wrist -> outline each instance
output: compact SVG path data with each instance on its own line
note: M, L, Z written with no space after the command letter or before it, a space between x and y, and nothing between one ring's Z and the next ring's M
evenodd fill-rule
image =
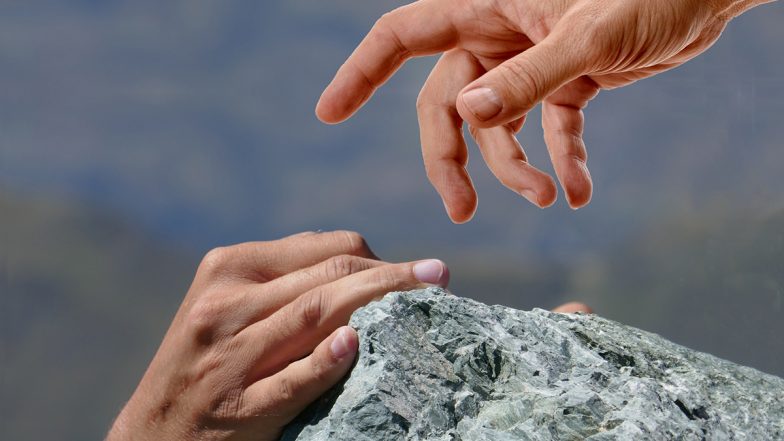
M775 0L708 0L713 10L716 17L724 21L728 21L759 5L771 2Z

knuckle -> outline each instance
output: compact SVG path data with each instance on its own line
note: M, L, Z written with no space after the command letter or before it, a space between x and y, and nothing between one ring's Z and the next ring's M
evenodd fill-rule
M396 17L397 13L395 9L382 14L375 22L372 29L373 32L384 34L390 33L394 27L394 23L396 22Z
M566 129L561 129L556 132L566 139L565 147L561 154L565 158L570 161L576 166L581 166L587 162L588 156L587 149L583 140L581 131L578 131Z
M542 90L541 83L542 73L536 66L521 59L513 59L497 67L504 87L511 92L513 102L524 112L533 107L538 99L542 94Z
M335 279L334 280L342 278L362 270L360 258L349 255L338 255L340 256L335 256L327 260L324 265L324 271L327 279Z
M297 394L297 386L291 378L285 376L281 376L279 380L277 390L278 394L277 399L278 402L289 402L295 399Z
M427 157L424 161L425 172L429 181L436 189L440 195L447 194L452 194L460 190L461 181L455 182L456 174L458 178L464 166L464 158L462 157L450 158Z
M416 102L416 109L419 117L430 116L437 112L443 112L451 114L455 113L454 105L455 97L449 96L445 96L444 92L439 89L441 85L431 76L425 83L418 94Z
M425 170L426 175L429 181L434 184L438 182L440 177L441 177L441 173L440 168L435 165L433 161L425 160L424 164Z
M347 254L355 255L364 253L368 251L369 247L366 241L362 235L356 232L352 231L342 231L338 232L342 237L341 239L343 242L347 251Z
M299 318L306 329L317 329L321 324L325 314L328 296L325 295L323 291L318 290L301 297L299 308Z
M417 97L415 107L418 114L420 114L431 105L432 100L430 96L429 88L427 83L427 81L420 91Z
M394 45L397 56L401 58L405 58L409 56L409 51L401 40L396 27L399 21L398 16L404 7L383 14L375 23L370 33L376 36L376 37L387 41Z
M382 14L375 22L372 29L377 32L381 31L382 32L386 31L390 26L390 21L394 21L393 11L389 11Z
M233 253L233 247L217 247L206 253L200 264L197 272L211 276L217 275L224 271L228 263L232 261L231 256Z
M320 384L327 383L330 379L330 364L322 357L317 357L313 356L311 360L311 365L310 374L311 378L315 383Z
M191 329L196 342L203 345L208 345L215 341L220 329L226 311L222 303L208 298L203 298L195 301L188 312L186 322Z
M209 403L210 415L214 418L221 420L239 418L242 416L243 402L242 392L236 389L222 390L220 384L212 389L218 392L213 393Z
M380 290L390 290L405 285L409 278L403 273L398 265L385 265L372 273L370 281L371 285L378 288Z

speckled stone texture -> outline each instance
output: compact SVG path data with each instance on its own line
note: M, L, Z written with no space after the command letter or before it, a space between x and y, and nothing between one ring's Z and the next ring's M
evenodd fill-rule
M660 337L592 315L567 315L538 310L527 312L499 306L489 306L435 288L404 293L394 293L356 312L350 321L360 335L360 354L348 379L315 403L287 428L282 440L488 440L767 440L784 439L784 380L676 345Z

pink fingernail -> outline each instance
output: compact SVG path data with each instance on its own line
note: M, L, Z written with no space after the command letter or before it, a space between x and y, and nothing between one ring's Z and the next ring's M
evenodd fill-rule
M479 120L486 121L496 116L503 109L503 103L496 93L491 88L483 87L465 92L462 96L463 102L468 108Z
M330 346L330 348L335 358L340 359L344 358L350 354L356 353L357 347L357 343L350 328L345 327L340 329L338 333L333 340Z
M419 262L413 266L413 272L416 279L423 283L432 284L444 287L446 287L449 281L449 271L447 266L441 261L436 259L432 259Z

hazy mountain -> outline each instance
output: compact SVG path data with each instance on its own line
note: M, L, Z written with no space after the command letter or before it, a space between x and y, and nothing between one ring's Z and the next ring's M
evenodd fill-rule
M0 333L0 438L6 440L74 439L100 439L140 378L189 284L196 260L192 256L156 242L124 222L83 206L45 200L18 199L0 192L0 231L2 235L2 253Z
M167 238L208 245L281 234L308 228L347 227L362 230L381 248L409 247L460 254L469 249L532 257L553 256L571 261L574 254L607 247L659 219L723 202L728 212L784 205L784 183L781 115L784 111L783 7L777 3L762 7L733 22L721 40L707 54L680 69L622 90L602 94L589 108L586 138L597 191L591 207L572 214L561 200L554 209L539 211L495 182L477 156L471 165L481 197L478 216L469 226L450 226L435 193L427 184L420 161L414 101L433 59L412 62L353 120L336 128L320 124L313 116L314 103L336 69L380 14L403 2L314 1L153 2L142 1L10 2L0 7L0 122L3 134L0 182L18 189L72 193L110 207ZM521 137L535 163L549 170L535 111ZM416 229L400 217L416 216Z
M0 317L0 394L3 398L0 413L0 439L54 439L75 440L100 438L142 375L190 281L202 251L176 249L115 216L80 204L0 194L3 270L0 279L2 305ZM578 265L565 265L550 261L520 261L509 257L472 254L451 261L454 293L521 308L551 307L567 299L585 300L605 316L659 333L682 344L780 375L784 374L783 322L779 319L784 311L784 212L727 219L708 214L673 220L619 245L607 256L584 256Z
M337 127L317 123L312 111L323 86L380 14L403 2L286 0L249 1L29 1L0 4L0 302L0 439L98 439L139 378L189 282L200 255L213 245L276 237L305 229L349 228L363 232L379 255L394 260L439 256L451 264L455 293L518 307L553 306L567 298L589 300L603 315L664 334L675 341L780 375L784 374L782 335L784 167L784 56L784 9L780 1L760 8L733 22L721 40L708 53L678 70L596 98L587 112L587 140L596 190L591 206L573 213L562 201L549 210L538 210L496 183L473 149L471 169L480 194L480 210L470 225L452 226L423 174L413 102L434 58L411 62L352 120ZM536 111L520 136L533 162L549 170Z

